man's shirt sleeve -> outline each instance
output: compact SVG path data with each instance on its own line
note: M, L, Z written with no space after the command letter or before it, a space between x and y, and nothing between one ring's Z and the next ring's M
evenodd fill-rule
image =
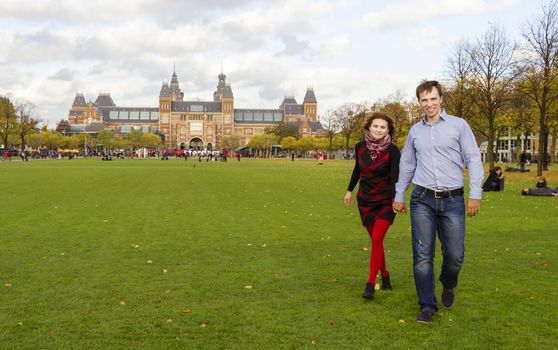
M481 199L482 195L482 184L484 176L484 172L480 152L473 133L469 125L465 121L464 128L462 128L461 140L463 157L469 173L469 198L476 199Z
M400 202L404 202L405 198L405 193L414 175L417 163L416 154L412 140L413 140L413 135L412 129L408 135L403 151L401 155L399 166L399 177L398 181L396 185L396 192L395 201Z

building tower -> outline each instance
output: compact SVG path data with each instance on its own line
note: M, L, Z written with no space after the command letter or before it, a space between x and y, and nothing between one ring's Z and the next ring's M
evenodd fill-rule
M222 121L221 137L224 136L229 136L233 134L234 126L233 127L234 117L234 98L232 90L230 84L226 82L226 76L221 72L218 77L218 85L216 90L214 93L214 102L221 101L221 108L223 120Z
M159 123L158 127L161 132L166 135L165 142L166 146L170 147L173 143L172 141L177 137L172 127L171 115L172 107L172 102L178 100L182 100L183 94L180 90L178 80L175 72L173 71L170 86L167 82L163 82L160 92L159 99Z
M309 121L317 121L317 100L312 87L308 87L305 95L303 105L305 118Z

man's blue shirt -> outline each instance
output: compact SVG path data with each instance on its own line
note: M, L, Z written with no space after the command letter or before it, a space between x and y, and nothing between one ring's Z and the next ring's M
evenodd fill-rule
M428 124L425 117L411 128L401 155L399 179L396 185L396 192L395 201L404 202L406 191L410 183L434 190L449 190L464 187L464 167L467 166L469 173L469 198L481 199L484 173L480 152L470 126L463 119L449 115L443 110L438 120L432 124Z

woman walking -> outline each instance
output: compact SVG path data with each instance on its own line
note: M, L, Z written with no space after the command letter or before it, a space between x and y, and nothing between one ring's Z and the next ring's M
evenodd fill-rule
M362 296L367 299L373 299L377 272L380 271L382 280L381 289L386 290L392 289L389 272L386 267L383 242L386 234L395 217L392 207L392 203L395 195L395 185L398 180L400 153L398 148L392 144L394 129L394 121L385 113L373 113L367 119L364 125L365 135L364 140L355 145L355 165L344 200L347 206L352 205L352 192L358 182L360 182L357 198L358 207L362 223L370 236L372 243L369 276Z

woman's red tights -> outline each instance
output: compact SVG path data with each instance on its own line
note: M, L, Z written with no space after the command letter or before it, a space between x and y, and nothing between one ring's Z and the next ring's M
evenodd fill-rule
M378 270L381 270L381 277L387 277L389 274L386 268L384 247L383 244L384 238L391 224L388 220L380 219L376 219L373 226L366 227L367 230L371 238L372 243L370 259L370 270L368 279L368 283L375 283Z

